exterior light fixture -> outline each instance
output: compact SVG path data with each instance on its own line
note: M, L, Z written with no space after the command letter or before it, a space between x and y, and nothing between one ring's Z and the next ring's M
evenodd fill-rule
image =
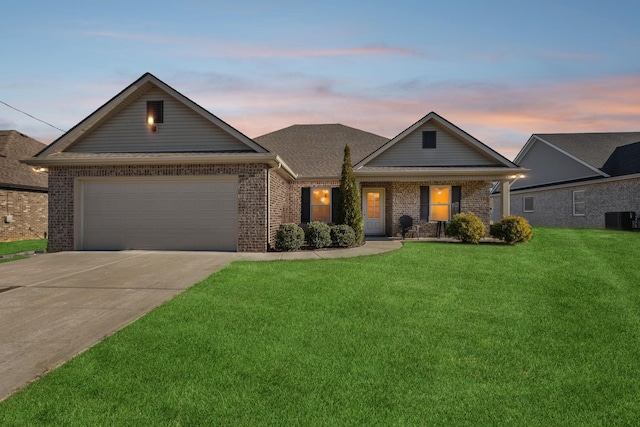
M155 133L157 131L157 127L154 120L154 117L150 115L147 119L147 123L151 131Z

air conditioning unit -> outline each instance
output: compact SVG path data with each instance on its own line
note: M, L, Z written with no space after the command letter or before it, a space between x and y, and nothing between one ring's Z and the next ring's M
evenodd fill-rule
M8 224L13 222L15 221L12 215L6 215L4 218L4 222Z

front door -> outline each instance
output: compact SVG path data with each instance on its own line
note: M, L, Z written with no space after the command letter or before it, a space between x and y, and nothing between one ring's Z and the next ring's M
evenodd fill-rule
M383 188L364 188L362 197L363 201L364 233L366 235L385 235L385 227L384 208L385 204Z

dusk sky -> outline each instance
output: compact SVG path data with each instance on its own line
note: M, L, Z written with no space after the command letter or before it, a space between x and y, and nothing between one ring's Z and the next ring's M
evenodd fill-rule
M112 1L99 3L83 1L3 1L0 31L0 101L67 131L147 71L252 138L297 123L340 123L391 138L432 110L512 160L532 133L573 132L640 131L640 0L590 1L404 1L208 1L184 0L173 2ZM0 129L15 129L47 144L63 133L0 103Z

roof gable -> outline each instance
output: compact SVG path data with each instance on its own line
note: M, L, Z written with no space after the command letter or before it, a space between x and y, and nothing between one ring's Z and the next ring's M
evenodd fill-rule
M640 141L640 132L610 132L606 133L577 133L555 134L533 134L538 138L543 140L579 160L597 169L602 169L604 165L613 153L616 148ZM523 147L523 152L517 156L521 157L527 153Z
M511 185L513 190L538 186L549 185L554 183L574 181L584 179L591 179L606 176L601 171L580 160L542 139L534 135L530 139L527 143L527 151L526 155L517 157L516 162L522 167L529 169L530 172Z
M46 173L36 172L32 167L20 162L20 160L27 159L46 147L44 144L14 130L0 131L0 187L21 189L46 190L48 186L48 178Z
M484 144L432 111L418 121L357 164L354 168L371 167L501 167L516 168L517 166ZM422 141L423 132L436 132L436 148L423 148Z
M267 151L254 141L147 72L141 77L41 152L37 157L43 157L64 152L101 153L170 152L254 152L263 153ZM156 132L152 132L146 122L146 101L164 101L164 122L156 124Z
M636 173L640 173L640 161L636 160L640 155L640 132L621 132L619 133L582 133L560 134L533 134L517 156L514 161L523 167L530 169L530 173L513 185L511 189L518 189L577 181Z

